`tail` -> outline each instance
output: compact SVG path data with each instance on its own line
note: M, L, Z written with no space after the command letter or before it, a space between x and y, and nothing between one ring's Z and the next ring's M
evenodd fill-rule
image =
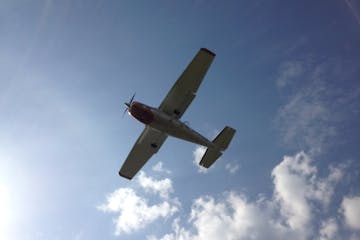
M230 127L226 126L215 138L212 142L214 143L215 147L216 148L208 148L206 151L199 164L204 167L208 168L222 155L222 151L226 150L230 143L236 131L236 130Z

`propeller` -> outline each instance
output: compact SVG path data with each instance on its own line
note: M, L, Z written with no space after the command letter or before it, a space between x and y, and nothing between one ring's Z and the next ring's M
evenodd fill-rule
M136 94L137 93L134 93L129 102L126 102L124 103L126 107L124 111L123 116L125 115L125 114L129 109L133 101Z

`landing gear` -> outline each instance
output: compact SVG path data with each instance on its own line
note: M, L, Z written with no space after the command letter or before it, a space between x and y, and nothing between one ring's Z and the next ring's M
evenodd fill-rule
M179 110L175 109L173 112L178 116L180 115L180 114Z

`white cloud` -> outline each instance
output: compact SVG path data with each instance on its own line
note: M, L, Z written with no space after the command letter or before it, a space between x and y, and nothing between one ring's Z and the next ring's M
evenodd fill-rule
M347 167L347 164L339 164L339 165L335 167L331 165L329 167L329 174L326 178L320 179L315 177L311 179L311 182L314 187L311 189L310 194L312 194L314 198L320 200L320 201L326 208L330 203L331 199L334 193L334 189L337 183L340 182L344 175L344 172Z
M205 239L210 240L225 239L223 240L244 239L301 239L291 232L283 225L271 217L267 205L260 202L250 203L244 196L233 192L225 193L224 198L218 200L208 196L201 197L195 200L192 206L189 221L194 228L194 231L186 229L180 226L178 218L173 223L173 233L164 235L160 240L175 240L179 239L186 240L200 240ZM149 240L155 240L156 239L153 235Z
M166 218L171 216L178 211L178 203L169 201L164 201L158 204L148 205L147 201L148 200L136 194L134 190L130 188L120 188L109 195L105 204L100 205L98 209L104 212L116 213L120 215L114 220L116 225L115 235L119 235L123 233L130 233L137 230L144 228L149 224L160 218Z
M266 210L261 204L248 202L245 197L232 192L230 192L225 198L224 200L217 201L211 197L206 197L198 198L193 204L190 216L190 220L196 228L197 233L192 239L238 239L253 238L257 239L274 238L280 237L284 233L282 225L272 224Z
M191 233L187 230L184 228L180 226L180 220L179 218L175 218L172 224L172 231L173 229L174 233L167 234L162 237L161 240L188 240L192 239ZM158 238L156 236L152 235L147 237L147 240L157 240Z
M131 188L119 188L107 196L106 202L98 207L98 209L104 212L114 213L119 215L114 219L115 225L116 223L115 235L119 235L123 233L130 233L146 227L148 225L161 218L167 218L172 216L179 211L180 203L176 198L170 198L170 195L173 191L172 181L168 178L157 180L147 176L145 172L141 171L136 182L144 191L153 193L159 197L160 201L152 205L148 203L148 198L143 197L135 192L135 190Z
M198 168L198 172L203 173L207 173L208 169L205 168L200 165L199 164L202 158L205 153L207 148L203 146L200 145L199 144L193 152L193 156L194 158L193 162Z
M171 171L163 167L163 164L160 160L159 162L155 164L152 168L153 171L158 172L164 172L168 174L172 173L171 172Z
M339 167L330 166L329 165L330 173L328 177L328 181L335 182L337 182L343 178L345 167L346 169L348 164L341 164L337 166Z
M309 165L310 159L303 153L299 153L294 158L285 156L283 161L273 169L272 174L274 178L275 190L275 199L280 202L282 216L285 216L289 225L293 229L302 230L306 230L308 224L311 218L311 211L307 201L306 195L308 192L308 184L306 180L310 178L316 172L315 168Z
M305 232L309 229L312 217L311 201L316 201L326 208L330 202L337 182L340 181L343 175L344 166L342 165L335 167L332 166L329 168L330 172L329 176L325 178L319 178L317 175L317 168L311 164L312 162L311 157L303 152L301 152L291 157L285 156L282 162L275 167L272 172L275 187L274 192L275 199L279 202L281 213L287 220L290 227Z
M217 199L211 196L202 196L194 200L188 220L192 227L188 228L181 226L179 217L173 222L172 231L159 239L164 240L170 240L181 239L185 240L216 239L294 239L307 239L319 236L323 238L335 236L337 232L337 226L335 221L330 219L322 224L320 229L315 229L317 224L311 224L316 220L314 214L321 212L321 209L314 209L314 205L322 205L325 212L333 192L333 188L336 183L342 179L343 173L343 167L330 167L328 176L320 179L317 175L317 168L313 166L311 158L303 152L301 152L293 156L285 156L281 163L274 168L272 174L274 185L274 191L273 198L268 199L261 197L254 201L250 201L243 195L233 192L225 193L223 197ZM152 240L157 239L154 235L147 239Z
M356 230L360 230L360 196L356 196L352 197L344 197L342 201L341 208L341 210L343 214L345 219L345 223L352 229Z
M320 234L319 235L320 240L328 240L335 239L336 235L338 231L338 224L337 224L335 219L334 218L330 218L321 223Z
M211 196L201 196L194 200L187 218L188 227L182 223L180 216L174 219L172 225L172 231L159 238L153 235L147 236L148 240L173 240L230 239L308 239L317 237L323 240L336 238L339 234L339 228L335 218L319 219L319 215L326 216L336 184L343 178L345 165L330 166L328 175L324 177L319 177L317 168L313 165L313 161L309 155L303 152L299 152L293 156L284 156L283 160L272 170L272 177L274 185L273 197L267 198L262 195L255 200L248 200L246 196L233 191L227 192L218 198ZM147 226L158 219L172 217L179 210L180 204L178 199L169 197L173 191L172 182L168 178L157 180L147 176L144 172L140 172L137 183L144 191L153 193L159 196L160 202L150 205L147 199L138 195L132 188L120 188L109 195L105 204L98 207L102 211L118 214L115 220L116 227L115 234L131 233ZM353 229L360 228L358 196L353 198L344 198L342 208L347 224Z
M225 169L231 174L233 174L237 172L239 170L240 166L240 165L234 162L230 162L225 165Z
M141 171L139 175L138 180L139 185L147 191L148 191L152 192L156 194L158 193L162 198L166 198L166 200L169 196L169 194L173 192L172 181L168 178L167 178L160 180L156 180L150 177L146 176L145 172Z

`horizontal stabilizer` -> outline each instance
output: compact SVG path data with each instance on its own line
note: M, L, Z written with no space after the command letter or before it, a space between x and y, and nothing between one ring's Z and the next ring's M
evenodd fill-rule
M207 168L208 168L223 154L219 151L211 148L208 148L206 151L199 164L204 167Z
M231 141L236 131L236 130L230 127L226 126L216 137L213 141L214 144L222 151L226 149Z

